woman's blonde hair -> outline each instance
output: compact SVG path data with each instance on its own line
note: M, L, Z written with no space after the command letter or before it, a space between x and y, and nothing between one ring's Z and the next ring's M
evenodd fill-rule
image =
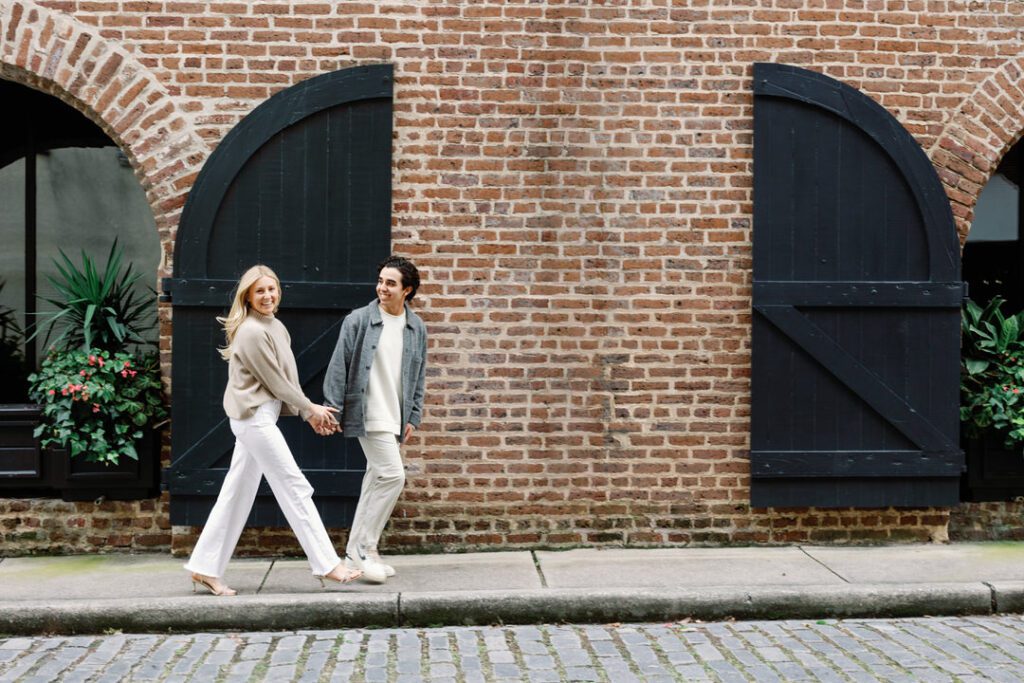
M281 302L281 287L279 278L273 270L263 264L257 264L248 269L241 277L234 291L231 307L226 317L217 317L217 321L223 326L226 338L226 347L217 349L224 360L229 360L231 355L231 346L237 330L249 314L249 291L256 282L263 277L270 277L275 281L278 291L278 296L275 308L275 313Z

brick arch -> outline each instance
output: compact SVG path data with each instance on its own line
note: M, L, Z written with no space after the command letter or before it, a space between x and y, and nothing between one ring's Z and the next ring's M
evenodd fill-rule
M194 175L210 150L193 131L162 83L128 51L101 36L98 28L82 23L67 15L44 7L35 2L0 0L0 77L24 84L57 97L82 113L101 127L129 158L146 195L156 220L162 250L161 275L170 275L174 233Z
M972 94L964 100L930 150L930 156L939 174L951 203L961 244L965 241L973 219L974 208L981 191L1005 154L1024 135L1024 56L1007 62L977 86Z

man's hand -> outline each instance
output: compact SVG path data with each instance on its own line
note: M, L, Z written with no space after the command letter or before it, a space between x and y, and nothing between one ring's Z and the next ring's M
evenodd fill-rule
M405 443L413 432L415 428L410 422L405 427L402 442Z
M328 425L321 427L313 427L314 431L321 436L330 436L341 431L340 425Z
M319 436L330 436L341 431L341 426L336 423L328 423L318 427L311 424L313 429Z

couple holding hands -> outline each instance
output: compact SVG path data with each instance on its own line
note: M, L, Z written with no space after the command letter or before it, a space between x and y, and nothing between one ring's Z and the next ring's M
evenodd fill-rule
M275 316L281 300L281 283L272 270L259 264L246 271L239 281L228 316L217 320L224 326L227 346L219 351L230 367L223 405L236 441L231 464L215 504L185 568L190 572L194 587L201 586L218 596L236 595L222 578L250 511L262 476L266 477L274 495L310 563L315 576L343 584L359 578L381 584L395 570L382 562L376 546L406 480L399 447L421 422L424 393L426 350L426 327L408 305L420 285L419 272L410 260L393 255L379 265L375 300L346 316L324 380L325 406L312 403L302 391L287 329ZM358 505L352 522L344 561L338 556L312 500L313 492L276 424L279 415L299 415L321 436L339 433L359 438L367 463Z

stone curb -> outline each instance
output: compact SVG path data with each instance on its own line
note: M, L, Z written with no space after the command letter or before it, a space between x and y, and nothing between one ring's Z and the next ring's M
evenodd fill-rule
M592 623L666 621L689 618L707 621L728 618L751 619L889 617L984 614L1000 611L1024 611L1024 583L1008 582L990 585L976 583L817 585L797 587L770 586L739 590L727 587L677 590L649 589L553 589L382 594L349 593L193 598L74 600L55 602L19 602L0 605L0 634L76 634L99 633L112 629L124 632L192 632L230 630L262 631L331 628L552 623Z
M991 587L993 595L993 611L1009 613L1019 613L1024 612L1024 581L1000 581L996 582L988 582L987 585Z
M521 624L547 622L601 623L614 622L662 621L690 618L708 621L732 617L748 619L894 617L933 615L986 614L993 612L992 590L982 583L963 584L920 584L911 586L888 584L856 585L817 585L798 587L767 586L741 590L730 588L671 590L658 589L572 590L547 589L526 591L481 591L457 593L414 593L402 596L401 609L403 624L413 626L445 624Z
M394 626L398 620L398 595L348 594L339 592L332 595L279 595L200 599L188 598L73 600L54 602L28 602L10 603L0 606L0 633L25 635L36 634L79 634L100 633L112 629L128 633L180 631L191 632L230 630L260 631L267 630L289 630L346 626Z

